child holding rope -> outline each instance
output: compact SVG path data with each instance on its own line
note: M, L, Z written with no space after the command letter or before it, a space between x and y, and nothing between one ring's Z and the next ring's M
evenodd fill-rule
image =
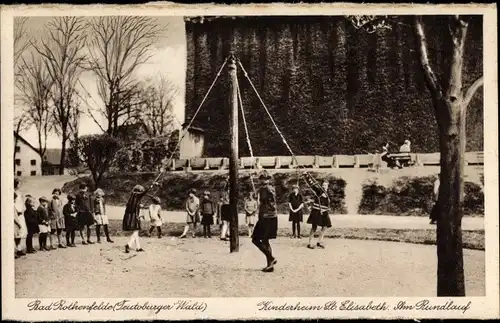
M125 252L129 253L131 248L135 243L136 251L141 252L145 251L140 247L139 234L140 229L141 231L141 217L142 219L140 201L146 194L146 189L141 185L136 185L133 189L126 206L125 212L122 224L123 231L132 231L129 242L125 246Z
M267 266L261 271L266 272L274 272L274 265L278 262L272 253L272 249L269 242L270 239L276 239L277 235L278 221L276 203L276 192L274 186L271 185L269 177L263 178L263 185L259 190L258 194L259 214L259 218L252 235L252 243L265 255L267 262Z
M309 236L309 242L307 246L310 249L314 249L312 242L315 233L318 227L322 227L321 228L318 241L316 246L323 249L326 247L323 245L324 233L326 228L330 228L332 226L329 214L330 204L330 200L328 195L329 181L323 181L322 186L322 190L319 188L313 187L316 195L312 208L312 210L306 223L312 224L311 230Z

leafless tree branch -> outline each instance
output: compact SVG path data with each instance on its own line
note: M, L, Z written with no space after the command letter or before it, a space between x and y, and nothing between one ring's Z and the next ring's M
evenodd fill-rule
M472 83L470 87L466 91L463 103L463 109L465 109L466 110L470 103L474 95L481 86L483 86L484 82L484 78L485 77L481 76Z
M131 16L116 16L112 17L96 17L91 19L88 24L88 32L87 45L90 52L86 67L93 72L97 78L98 90L99 95L105 104L101 111L107 121L107 134L116 135L117 128L131 119L138 104L134 101L137 95L137 84L134 74L139 66L145 63L151 58L153 46L158 40L163 29L159 26L154 18Z
M25 25L28 18L26 17L18 17L14 19L14 33L13 37L14 45L14 65L17 66L19 60L25 51L29 46L29 42L26 38L26 34Z
M24 115L26 118L25 122L29 122L30 124L34 125L38 136L38 151L42 158L45 155L46 149L47 136L51 129L52 121L52 115L50 106L51 98L50 92L53 82L46 68L42 58L31 53L28 61L23 57L21 57L21 64L19 67L19 73L15 81L16 88L21 92L20 100L26 108Z
M64 170L65 155L67 142L74 127L80 123L74 118L79 118L80 114L79 110L80 106L78 99L76 87L83 69L83 65L87 57L82 50L84 49L86 37L86 25L83 17L65 16L63 17L57 17L46 24L45 29L48 36L33 45L36 51L42 57L46 68L53 82L51 89L51 94L54 106L53 113L54 128L56 132L61 138L61 144L62 148L61 157L61 171Z
M173 109L173 101L178 94L178 89L173 83L164 76L159 76L149 81L144 87L141 94L142 99L139 119L140 119L148 136L153 137L162 136L170 133L173 129L174 116Z
M428 83L430 89L433 93L437 95L442 96L442 90L436 75L431 67L428 55L426 38L422 22L422 16L415 16L415 24L414 26L417 39L417 48L419 53L421 66L422 66L425 77Z

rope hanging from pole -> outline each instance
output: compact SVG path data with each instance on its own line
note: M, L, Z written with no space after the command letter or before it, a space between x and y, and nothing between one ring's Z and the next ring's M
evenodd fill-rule
M302 168L298 163L297 159L291 148L287 142L284 136L278 127L271 114L260 95L249 77L247 72L243 66L239 58L237 61L245 76L246 77L259 100L265 110L277 132L280 136L283 142L295 161L297 165L297 168ZM326 193L318 182L306 171L303 175L304 175L306 184L310 186L316 196L318 192L322 192ZM298 180L301 178L298 176Z
M152 188L161 177L166 171L166 167L171 163L176 152L179 147L182 140L186 135L188 131L202 107L215 84L217 80L220 76L222 71L227 63L229 56L224 61L212 83L207 92L203 98L188 125L181 136L180 136L178 141L168 160L165 164L166 165L154 180L152 185L148 189L148 190ZM154 194L156 194L158 187L157 187Z
M242 70L243 70L245 77L246 77L257 96L260 102L264 108L266 112L274 126L276 130L280 136L283 142L289 151L291 153L292 157L296 159L295 155L290 147L287 142L284 136L279 129L271 115L267 107L263 101L260 95L256 89L253 83L249 77L248 74L241 63L239 59L238 58L238 63Z
M237 91L238 95L238 99L241 113L245 131L246 139L250 154L252 162L252 165L254 165L254 160L255 160L251 143L248 129L246 121L245 112L243 108L243 104L239 85L238 81L236 81ZM253 174L250 174L250 178L253 192L255 193L256 191L255 184L253 178Z

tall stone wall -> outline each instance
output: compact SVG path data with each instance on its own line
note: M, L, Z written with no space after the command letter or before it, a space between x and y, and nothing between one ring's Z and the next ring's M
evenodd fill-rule
M372 152L384 141L389 141L395 150L406 139L411 139L414 152L438 152L437 126L429 93L419 65L410 17L398 18L392 29L370 34L357 30L343 17L298 17L208 17L201 22L199 18L186 18L187 53L186 116L191 117L209 88L225 58L232 51L238 56L288 142L296 154L316 155L349 154ZM229 110L228 75L225 69L209 96L194 125L205 129L205 156L227 156L229 152L229 133L228 126ZM289 154L241 70L239 70L239 81L252 144L256 155L285 155ZM465 55L464 86L468 85L482 73L482 17L473 17L469 26ZM450 46L444 41L447 30L446 17L427 17L426 22L430 58L439 76L446 75L446 51ZM483 150L483 98L481 90L471 102L467 118L468 150ZM249 156L242 124L240 119L240 155Z

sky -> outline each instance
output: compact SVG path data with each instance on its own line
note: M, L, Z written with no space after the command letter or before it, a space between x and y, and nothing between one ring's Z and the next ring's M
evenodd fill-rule
M175 16L177 17L152 17L164 29L157 44L155 44L153 51L154 55L147 63L142 65L137 68L137 76L146 79L152 77L156 77L163 76L167 77L178 90L177 95L173 103L175 116L181 124L184 120L185 85L186 63L186 40L184 22L183 17ZM82 99L82 107L85 112L90 108L94 110L98 109L103 104L97 92L96 79L92 72L84 72L81 77L81 82L80 95ZM44 30L46 23L53 19L52 17L29 17L25 24L26 36L36 39L44 37ZM80 120L80 126L79 133L82 135L103 132L89 115L85 113ZM23 137L36 147L38 141L35 129L33 127L20 133ZM51 134L47 140L47 148L61 148L60 140L57 135ZM103 126L105 125L103 118L98 114L94 113L94 115ZM19 105L14 108L20 110ZM29 55L29 50L24 54Z

